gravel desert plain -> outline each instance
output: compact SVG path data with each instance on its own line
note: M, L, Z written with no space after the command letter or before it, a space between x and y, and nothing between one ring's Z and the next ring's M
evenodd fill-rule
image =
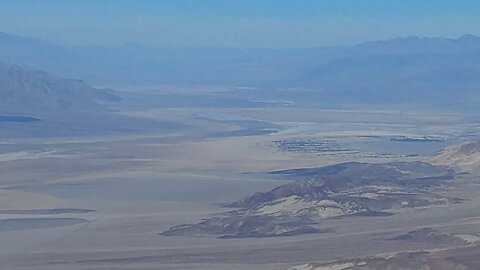
M203 109L193 110L171 109L123 113L161 124L166 115L183 126L138 135L120 134L104 136L4 139L1 145L0 162L1 174L0 229L2 266L12 269L399 269L477 269L480 246L480 208L478 167L480 163L480 144L476 142L476 119L457 116L399 113L384 111L305 110L284 108L280 109ZM3 122L16 130L44 128L36 122ZM279 122L280 114L288 114L290 119ZM229 116L228 119L216 119L213 115Z

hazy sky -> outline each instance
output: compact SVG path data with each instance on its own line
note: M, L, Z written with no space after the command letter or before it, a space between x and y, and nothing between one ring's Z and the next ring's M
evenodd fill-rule
M153 46L165 46L250 47L282 48L287 47L310 47L328 45L346 44L411 35L428 36L457 37L464 34L473 34L480 35L480 0L474 0L219 0L49 0L0 0L0 31L45 39L57 43L72 45L119 45L127 43L135 43Z

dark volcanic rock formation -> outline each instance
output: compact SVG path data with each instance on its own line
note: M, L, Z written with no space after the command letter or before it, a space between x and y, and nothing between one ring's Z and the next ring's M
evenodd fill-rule
M422 242L434 244L466 244L467 242L453 235L442 233L437 230L430 228L424 228L412 231L406 234L395 237L390 240L401 240L415 242Z
M229 212L223 217L208 218L199 224L175 226L162 235L201 235L210 234L225 237L263 237L291 235L318 232L311 224L321 223L321 219L334 218L345 216L371 216L388 215L403 208L422 207L460 202L461 200L434 194L431 190L446 184L455 177L454 171L444 167L440 167L421 162L398 162L382 164L357 163L353 162L318 168L298 169L273 172L278 175L285 175L294 179L305 178L278 187L268 192L260 192L224 206L238 208Z
M188 225L181 225L175 226L160 234L165 236L178 235L215 235L221 238L239 238L262 237L289 236L312 233L327 232L331 230L325 229L323 230L310 226L313 223L302 220L297 220L289 218L285 218L265 216L250 216L239 216L217 217L209 218L198 224Z

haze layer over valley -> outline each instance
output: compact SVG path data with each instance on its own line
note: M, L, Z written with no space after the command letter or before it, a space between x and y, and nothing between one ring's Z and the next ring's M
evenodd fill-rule
M0 42L0 268L5 269L298 269L477 269L480 243L479 171L480 165L478 91L480 38L468 34L457 39L408 37L353 45L302 49L266 49L150 48L145 46L97 47L60 45L37 39L1 33Z

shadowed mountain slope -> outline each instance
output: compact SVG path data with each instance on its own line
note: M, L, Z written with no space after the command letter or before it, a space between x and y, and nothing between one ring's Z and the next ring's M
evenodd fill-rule
M88 112L105 110L101 103L118 101L121 99L110 90L97 89L90 86L80 80L59 78L49 73L7 63L0 62L0 110L4 112L26 113L49 112L77 112L88 111Z

